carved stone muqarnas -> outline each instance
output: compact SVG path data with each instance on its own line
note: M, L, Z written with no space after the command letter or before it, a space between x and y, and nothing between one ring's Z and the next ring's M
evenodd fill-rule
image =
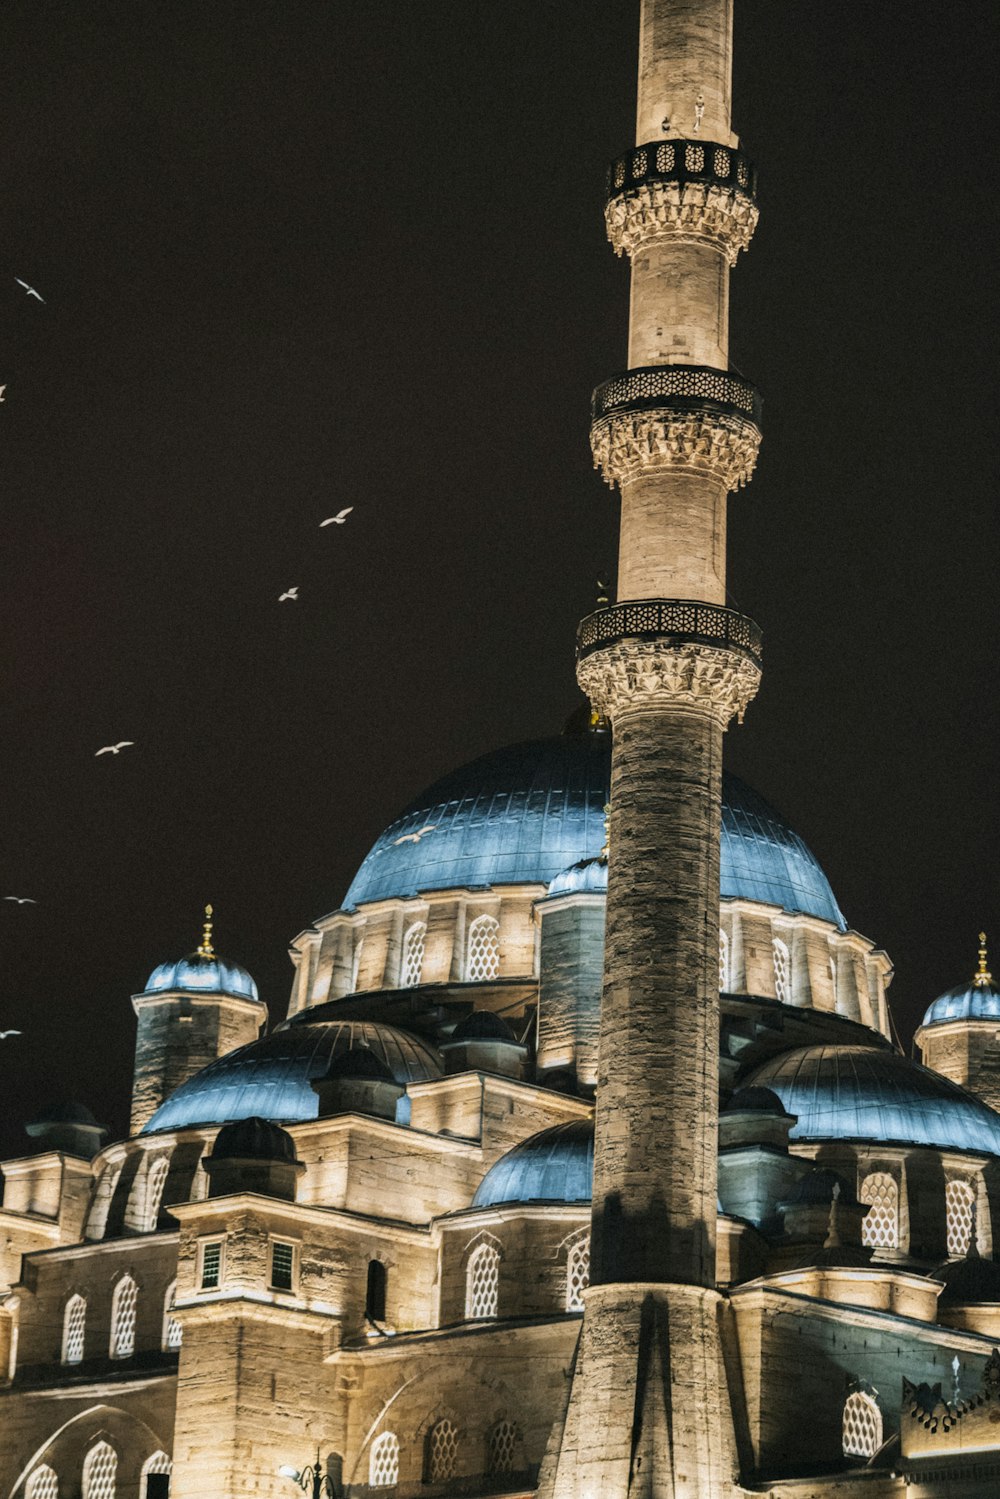
M758 690L761 668L742 650L666 638L651 640L630 639L617 641L582 658L577 665L577 681L596 711L610 719L612 724L624 714L660 708L685 709L711 714L724 729L734 715L741 723L746 709Z
M679 243L709 243L718 246L732 267L740 252L748 247L759 218L758 206L749 198L724 187L708 183L678 183L653 181L609 200L604 211L608 237L616 253L632 255L653 240L668 240Z
M690 410L663 408L610 414L594 424L590 434L594 463L609 485L621 484L640 472L654 468L683 468L712 475L723 481L731 492L750 481L761 442L760 428L737 415L696 408Z

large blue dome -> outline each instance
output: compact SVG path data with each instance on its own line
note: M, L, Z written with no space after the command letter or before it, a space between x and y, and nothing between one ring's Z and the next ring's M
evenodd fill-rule
M523 883L548 884L565 869L598 854L604 843L604 807L609 798L611 735L591 732L522 743L483 756L430 786L384 831L365 858L344 899L347 909L371 901L412 897L422 891ZM724 772L721 854L721 895L727 899L748 899L819 917L847 929L825 874L803 841L763 799L737 778Z
M472 1206L479 1207L535 1202L589 1203L592 1195L594 1128L592 1119L581 1119L549 1127L515 1146L499 1159L486 1174L475 1193Z
M1000 1115L948 1079L892 1051L858 1046L816 1046L785 1052L756 1069L746 1082L766 1087L779 1096L787 1112L798 1117L789 1137L793 1140L826 1141L839 1139L921 1145L1000 1155Z

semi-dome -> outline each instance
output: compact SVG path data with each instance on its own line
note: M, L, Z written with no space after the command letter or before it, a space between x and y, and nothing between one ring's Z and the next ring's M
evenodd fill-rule
M590 1119L571 1121L547 1128L515 1146L497 1161L486 1174L475 1193L472 1206L479 1207L538 1202L589 1203L592 1195L594 1127Z
M856 1045L807 1047L783 1053L757 1068L747 1081L774 1091L797 1121L790 1133L791 1140L826 1141L839 1139L921 1145L1000 1156L1000 1115L947 1078L894 1052Z
M217 1059L185 1082L155 1111L142 1133L247 1119L253 1116L287 1123L318 1118L319 1099L310 1082L326 1075L333 1061L359 1045L369 1049L400 1085L441 1077L443 1068L435 1051L419 1038L386 1024L354 1021L328 1021L284 1024L269 1035Z
M255 1000L259 998L256 983L249 973L238 964L230 963L215 955L210 957L194 952L175 962L163 962L155 968L147 981L144 992L151 993L176 990L197 993L221 993Z
M487 754L431 785L381 834L364 860L345 897L345 908L442 889L526 883L549 885L564 870L598 855L605 841L605 806L609 798L611 743L608 733L588 732L526 742ZM727 899L748 899L819 917L845 930L847 926L824 873L804 842L763 799L737 778L724 772L721 853L721 895Z

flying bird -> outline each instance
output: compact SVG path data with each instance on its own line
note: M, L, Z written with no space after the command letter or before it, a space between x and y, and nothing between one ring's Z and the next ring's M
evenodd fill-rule
M113 745L104 746L95 753L95 757L108 753L118 755L123 748L134 745L135 741L120 741Z
M4 901L13 902L20 904L35 904L38 902L32 898L28 898L16 897L11 895L3 898Z
M427 834L435 829L437 825L426 825L416 832L401 836L394 841L394 846L410 842L417 843Z
M16 283L24 288L27 296L32 296L43 303L45 299L32 287L27 283L19 278L15 278Z
M341 525L345 523L347 517L352 511L354 506L344 507L336 516L329 517L319 524L321 529L332 524L336 524Z
M294 601L298 601L298 584L283 592L279 597L279 602L289 600Z
M12 1036L18 1036L22 1034L21 1030L11 1029L0 1031L0 1041Z
M5 398L5 392L7 387L5 383L4 385L0 385L0 403L3 403Z

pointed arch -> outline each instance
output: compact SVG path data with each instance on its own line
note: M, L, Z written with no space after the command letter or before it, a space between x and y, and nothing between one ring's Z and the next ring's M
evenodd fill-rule
M106 1441L101 1440L88 1452L83 1465L82 1499L116 1499L118 1458L114 1449Z
M507 1475L518 1471L522 1465L520 1460L521 1438L520 1429L516 1422L508 1418L503 1418L494 1425L490 1432L487 1445L487 1472L491 1475Z
M164 1351L174 1352L180 1349L182 1342L182 1327L180 1322L173 1314L174 1303L176 1296L177 1283L175 1279L167 1288L164 1298L164 1303L162 1333L162 1347Z
M393 1431L383 1431L373 1442L370 1449L369 1468L369 1485L374 1488L394 1487L398 1482L399 1470L399 1440Z
M466 981L488 981L498 977L500 965L499 921L491 915L481 915L472 922L468 929L466 952Z
M28 1477L25 1488L25 1499L58 1499L58 1478L54 1468L44 1464L34 1470Z
M130 1273L126 1272L115 1286L112 1303L110 1357L117 1359L132 1357L135 1350L136 1309L138 1290L138 1285Z
M413 922L407 929L404 937L400 981L400 987L406 988L418 986L421 979L427 931L427 923L421 920Z
M85 1347L85 1334L87 1302L81 1294L73 1294L66 1305L64 1315L61 1360L64 1364L71 1365L83 1362Z
M582 1311L584 1307L583 1292L589 1284L590 1262L590 1230L586 1229L581 1231L569 1243L566 1262L565 1307L566 1311Z
M467 1260L466 1279L465 1316L469 1319L495 1319L498 1314L498 1307L500 1252L495 1243L487 1239L479 1243L472 1251Z
M143 1218L143 1227L145 1231L156 1231L160 1207L170 1167L170 1155L162 1155L157 1157L150 1163L147 1174Z
M864 1178L859 1193L859 1200L870 1207L862 1225L862 1243L869 1247L897 1248L900 1242L899 1223L899 1190L896 1180L890 1173L883 1171L872 1171Z
M881 1446L883 1439L883 1426L881 1413L873 1395L861 1390L854 1390L845 1401L842 1420L842 1445L844 1456L866 1458L874 1456Z

